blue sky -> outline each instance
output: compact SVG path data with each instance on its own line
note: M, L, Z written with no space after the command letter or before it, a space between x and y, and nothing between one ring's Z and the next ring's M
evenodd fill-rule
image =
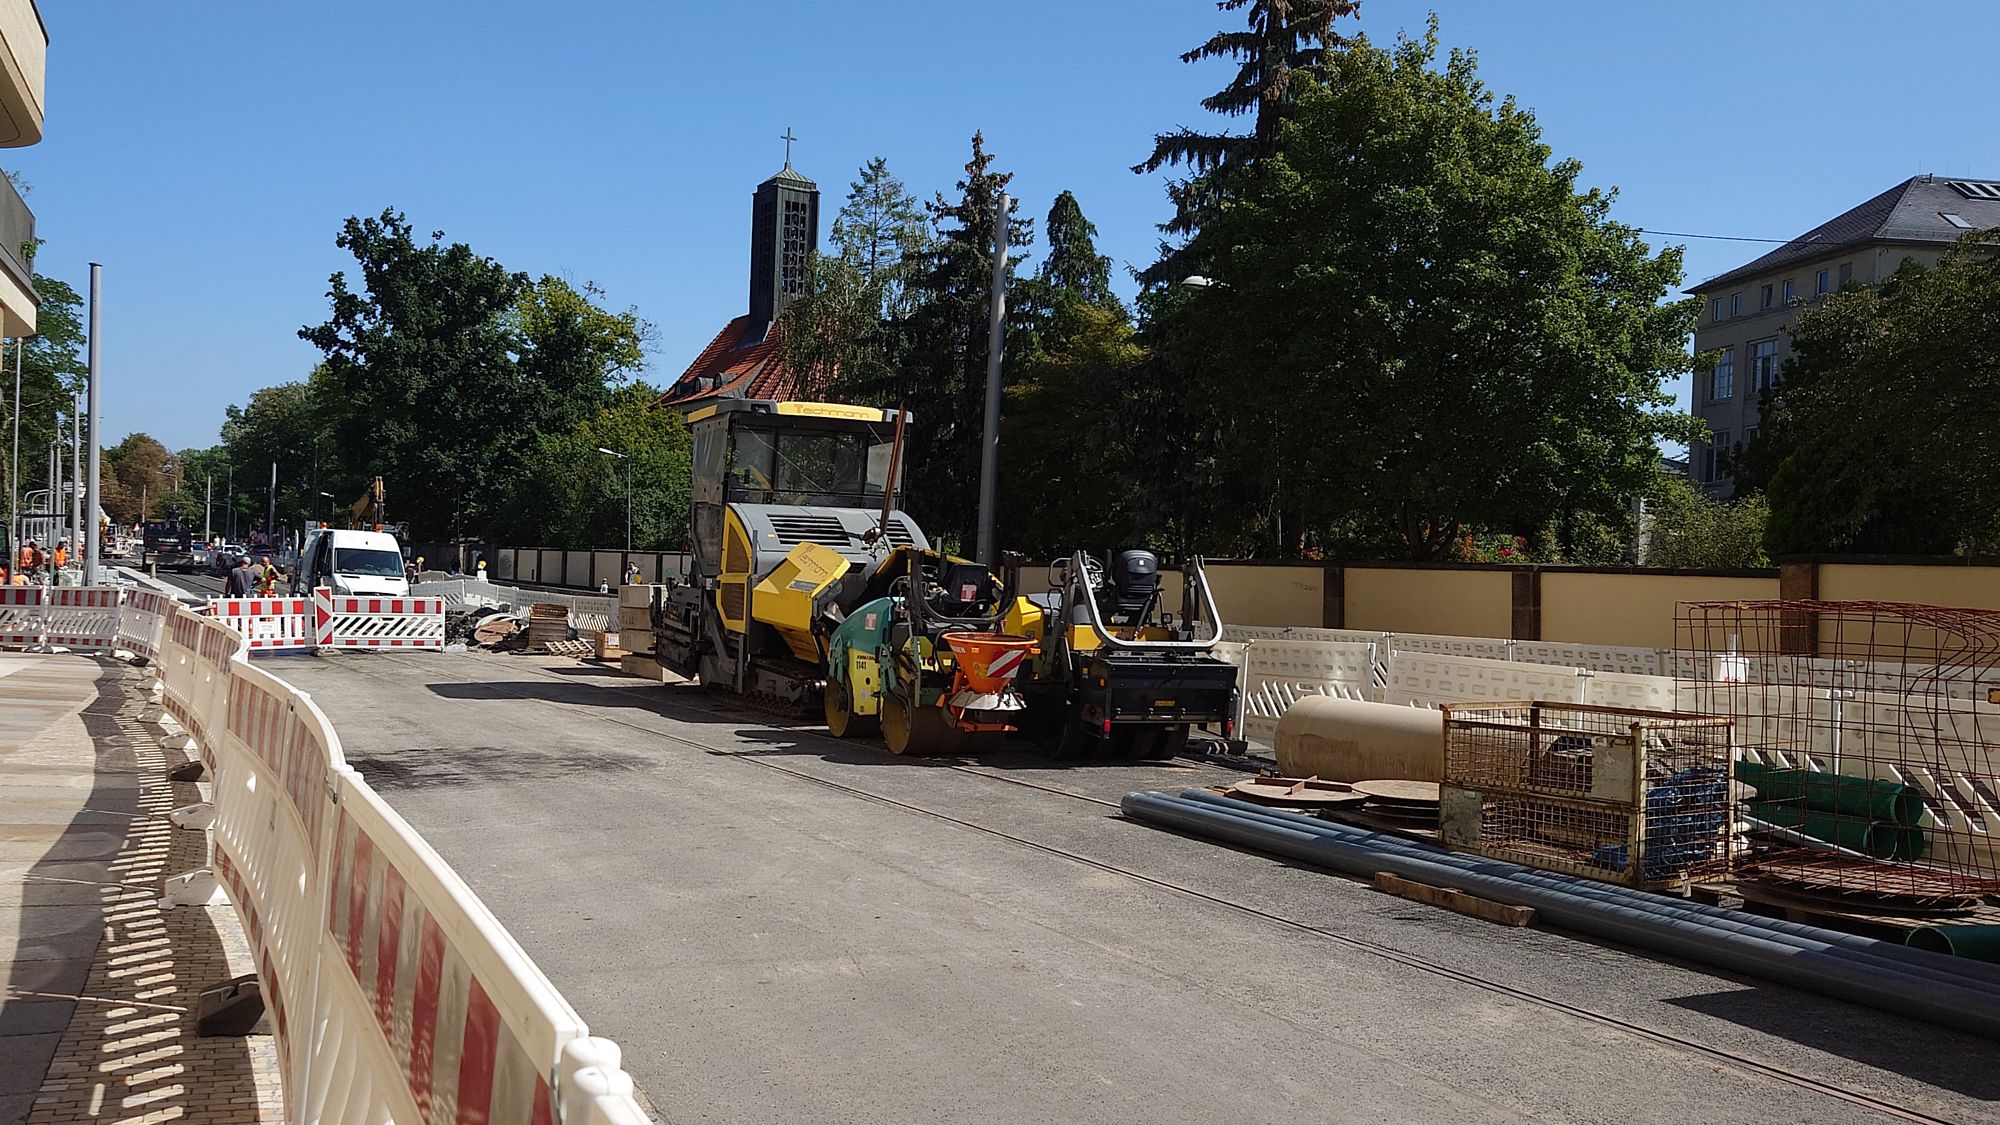
M1222 64L1182 65L1175 56L1224 23L1209 0L1014 0L996 37L987 5L941 2L698 4L660 0L358 0L306 5L224 0L43 0L49 34L46 140L35 148L0 152L0 164L24 172L45 243L39 267L83 288L88 260L105 262L106 433L146 430L176 448L212 443L226 407L258 387L302 377L317 356L295 329L324 318L326 276L346 263L331 241L343 217L392 205L515 269L593 281L658 325L648 378L667 383L744 302L750 190L780 165L787 126L801 137L794 163L827 191L827 223L857 165L878 154L920 195L951 187L977 127L1035 216L1059 190L1075 190L1114 262L1146 263L1166 207L1158 178L1130 174L1155 130L1205 122L1196 101L1226 80ZM1535 110L1557 155L1580 158L1587 183L1620 187L1619 219L1663 231L1789 237L1919 171L2000 177L2000 104L1993 95L1992 43L2000 40L2000 3L1966 0L1887 5L1840 0L1740 3L1442 2L1432 6L1365 0L1362 28L1382 40L1438 11L1445 43L1478 49L1486 81ZM1689 241L1689 283L1754 257L1756 244Z

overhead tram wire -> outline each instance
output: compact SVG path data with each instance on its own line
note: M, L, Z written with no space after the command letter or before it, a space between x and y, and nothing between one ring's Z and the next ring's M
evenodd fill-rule
M1647 228L1633 228L1635 232L1665 237L1760 243L1784 245L1799 240L1795 239L1781 239L1666 231Z

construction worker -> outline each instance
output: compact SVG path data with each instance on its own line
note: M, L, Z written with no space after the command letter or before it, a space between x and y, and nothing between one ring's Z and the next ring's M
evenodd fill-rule
M45 562L44 554L34 538L30 537L25 540L20 552L19 567L30 583L39 581L41 570Z
M269 554L261 555L256 571L257 585L257 597L276 597L276 588L281 574L272 563Z
M52 557L55 584L60 585L62 580L61 573L69 561L69 542L66 537L58 541Z
M635 585L640 583L641 572L636 563L628 562L624 570L624 584L629 585Z

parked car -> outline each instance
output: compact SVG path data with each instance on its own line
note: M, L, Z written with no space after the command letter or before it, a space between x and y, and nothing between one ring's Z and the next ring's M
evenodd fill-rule
M221 576L236 568L249 554L248 548L239 544L225 543L208 551L207 566L208 572L213 575Z

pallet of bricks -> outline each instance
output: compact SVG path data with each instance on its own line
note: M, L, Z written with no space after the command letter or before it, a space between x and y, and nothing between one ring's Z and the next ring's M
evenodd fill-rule
M655 606L665 597L669 587L662 585L629 584L619 588L618 628L619 642L624 654L620 660L620 668L629 674L662 682L668 677L653 656L654 640L652 618Z
M1444 708L1446 747L1440 818L1442 840L1452 848L1533 867L1648 889L1662 889L1728 877L1733 837L1732 723L1726 718L1553 702L1450 704Z

